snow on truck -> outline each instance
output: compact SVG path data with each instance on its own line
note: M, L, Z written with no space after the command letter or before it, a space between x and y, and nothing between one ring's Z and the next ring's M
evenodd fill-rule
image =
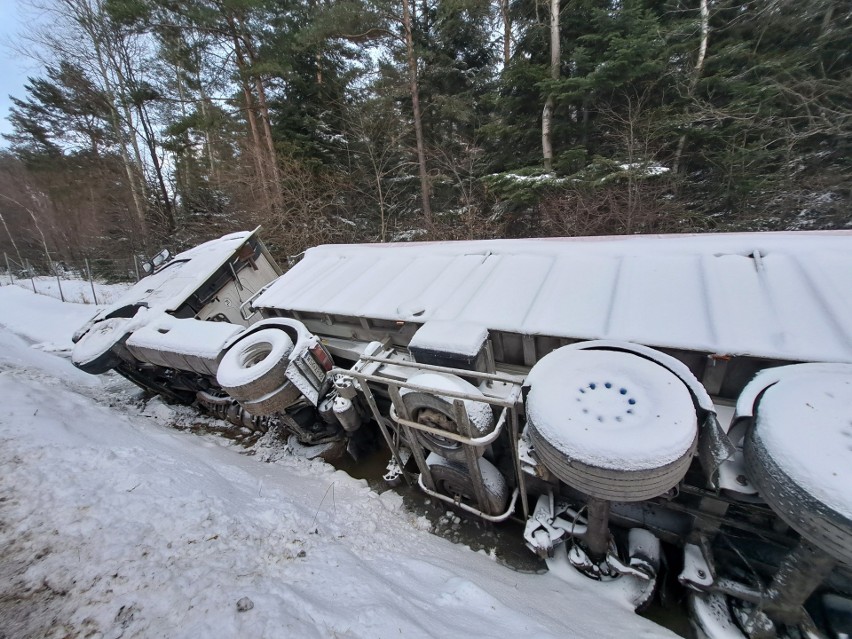
M627 584L638 610L652 599L662 571L675 575L688 594L691 623L700 637L848 637L852 622L852 232L782 233L319 246L283 275L255 232L232 234L191 249L158 266L115 304L102 310L75 335L74 364L93 375L113 370L151 392L192 404L250 429L280 428L304 454L359 456L373 444L389 449L388 480L405 479L433 497L490 522L522 518L526 545L540 556L566 562L591 578Z

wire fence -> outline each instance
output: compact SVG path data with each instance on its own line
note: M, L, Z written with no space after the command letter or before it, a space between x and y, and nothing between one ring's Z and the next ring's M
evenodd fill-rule
M39 262L26 259L16 259L4 252L3 262L0 266L0 286L13 285L32 289L34 293L50 296L68 302L91 304L109 304L131 285L140 279L138 260L133 256L122 258L97 258L72 261Z

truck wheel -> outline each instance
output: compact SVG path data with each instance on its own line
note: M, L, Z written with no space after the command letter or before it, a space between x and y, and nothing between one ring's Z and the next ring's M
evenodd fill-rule
M218 367L217 380L220 386L233 398L241 402L246 401L256 402L285 385L287 381L285 374L289 361L288 357L293 349L293 341L284 331L273 328L267 328L251 334L235 343L227 350Z
M259 417L271 416L277 413L282 413L296 402L301 396L299 389L288 380L284 386L267 395L254 400L238 400L240 405L249 413L254 416Z
M471 477L466 464L446 459L434 453L430 453L426 460L433 478L437 491L458 500L463 500L471 505L477 505L477 500ZM486 459L480 457L477 461L484 485L486 502L481 510L488 515L500 515L505 511L509 497L509 490L505 479L498 469Z
M453 433L459 433L454 411L453 399L439 395L403 389L402 399L413 421ZM438 392L442 390L449 390L484 397L477 387L456 376L432 373L423 373L411 377L408 381L413 384L433 388ZM422 431L415 431L415 437L422 446L433 453L451 460L462 461L466 459L464 446L457 441ZM493 429L494 423L492 410L488 403L463 400L464 406L475 437L487 434ZM479 457L484 453L484 447L475 447L475 452Z
M602 350L580 350L564 348L553 351L534 366L526 380L530 388L526 403L530 438L537 454L547 468L568 485L596 499L615 501L640 501L664 494L682 480L691 462L697 441L697 414L689 390L675 374L654 362L631 353Z
M121 359L112 349L129 333L125 330L130 321L130 318L114 317L94 324L89 331L78 340L72 353L72 361L75 366L87 373L95 375L105 373L120 364Z
M747 474L766 503L792 528L804 538L842 563L852 566L852 494L849 490L849 470L852 465L852 369L847 373L810 371L789 375L768 388L758 400L751 426L745 436L744 451Z

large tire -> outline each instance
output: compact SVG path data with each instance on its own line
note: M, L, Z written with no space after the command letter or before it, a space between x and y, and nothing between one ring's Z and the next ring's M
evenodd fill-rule
M301 397L301 393L297 387L287 380L285 385L269 394L252 401L246 400L239 400L240 405L249 413L254 416L260 417L271 416L277 413L282 413L296 402Z
M792 528L804 538L840 562L852 566L852 496L849 490L849 470L852 466L852 366L848 373L810 371L805 374L794 374L781 380L766 390L758 400L752 424L745 436L744 455L748 476L768 505Z
M689 468L697 443L697 414L689 390L677 376L653 361L626 352L565 349L555 350L535 365L527 379L530 389L526 403L530 437L538 456L547 468L568 485L592 497L610 501L641 501L664 494L679 483Z
M403 390L402 399L413 421L458 434L459 430L456 421L453 403L453 399L436 394ZM476 387L457 376L431 373L424 373L412 377L408 381L413 384L435 388L437 393L442 390L451 390L484 397ZM422 431L415 431L416 440L426 449L448 459L462 462L466 460L464 445L454 440ZM489 404L464 399L464 405L475 437L484 435L492 431L494 426L493 413ZM484 453L484 447L473 447L479 457Z
M241 402L257 402L258 410L262 410L260 400L289 383L285 375L289 360L289 356L293 349L293 341L284 331L274 328L267 328L251 334L232 345L223 356L217 371L217 382L232 397Z
M105 373L119 365L122 361L114 349L129 335L126 329L130 322L130 318L114 317L94 324L77 342L72 353L72 363L78 368L87 373L95 375Z
M426 460L433 478L437 492L455 498L460 498L476 508L477 500L470 474L466 464L446 459L432 452ZM478 458L479 469L482 476L486 502L483 506L482 513L493 516L502 514L506 509L509 497L509 489L504 477L496 467L484 458Z

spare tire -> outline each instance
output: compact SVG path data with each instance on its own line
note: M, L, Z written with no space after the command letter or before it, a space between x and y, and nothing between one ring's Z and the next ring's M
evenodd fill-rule
M406 381L412 384L436 389L434 393L427 393L405 389L401 390L402 400L408 411L412 421L453 433L459 434L452 397L437 394L441 391L452 391L484 397L480 390L468 382L454 375L434 373L421 373L413 376ZM466 461L465 446L454 440L427 432L414 429L417 440L425 449L451 460ZM472 430L473 437L483 436L491 432L494 426L493 411L488 403L462 399ZM484 447L474 447L475 453L480 457L484 452Z
M655 362L631 353L616 351L560 348L547 355L534 366L527 379L530 390L525 403L530 437L538 457L553 474L570 486L592 497L612 501L640 501L664 494L680 482L690 465L697 441L697 413L689 390L675 374Z
M852 493L849 489L850 469L852 465L852 367L846 372L791 366L788 374L766 390L758 399L752 424L745 436L744 453L747 474L762 497L778 516L804 538L842 563L852 566Z
M246 401L257 402L271 393L289 383L285 374L294 345L288 334L278 328L266 328L253 333L238 341L229 348L218 365L217 380L220 386L233 398L241 402Z

